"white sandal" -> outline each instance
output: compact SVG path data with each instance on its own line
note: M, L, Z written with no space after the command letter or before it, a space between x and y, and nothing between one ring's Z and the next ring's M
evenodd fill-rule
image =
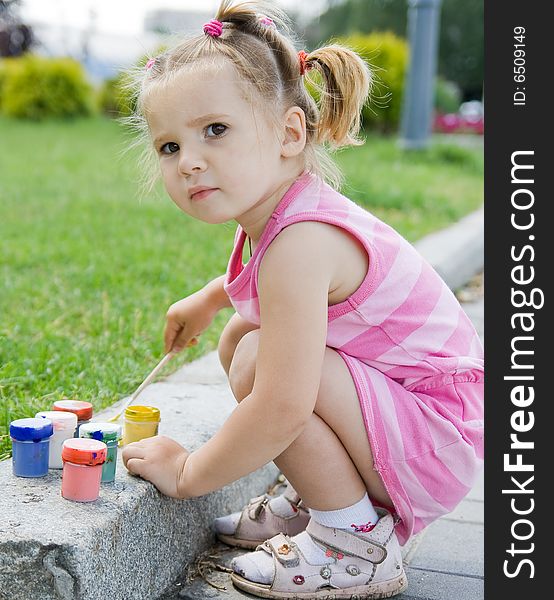
M283 495L291 505L293 512L290 516L286 517L275 514L271 508L270 502L272 496L267 494L251 499L248 505L242 510L234 534L226 534L216 531L217 538L228 545L253 550L264 541L278 533L282 533L293 536L305 530L310 518L308 510L295 490L289 487Z
M334 562L326 565L315 565L308 563L297 544L288 536L279 534L259 545L257 549L265 551L273 557L275 574L272 583L268 585L250 581L236 572L231 574L232 582L240 589L259 597L283 599L328 599L363 598L372 599L389 598L407 589L407 579L403 566L400 548L394 529L394 520L389 512L378 509L381 518L370 533L363 535L339 529L325 527L310 519L306 531L316 543L325 548L327 556L334 558Z

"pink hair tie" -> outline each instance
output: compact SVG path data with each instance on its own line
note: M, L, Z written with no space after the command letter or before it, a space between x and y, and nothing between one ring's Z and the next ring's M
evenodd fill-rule
M156 60L156 58L150 58L147 62L145 66L145 69L148 70L155 64Z
M219 37L221 34L223 29L223 25L219 20L213 19L204 25L203 28L204 33L212 37Z
M313 65L307 63L307 53L303 50L302 50L298 52L298 57L300 65L300 75L304 75L305 73L313 68Z
M274 21L270 18L266 16L261 16L260 21L261 24L268 27L275 27Z

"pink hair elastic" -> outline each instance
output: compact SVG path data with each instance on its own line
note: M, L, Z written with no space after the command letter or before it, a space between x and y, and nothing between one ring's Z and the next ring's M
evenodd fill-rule
M303 50L302 50L298 52L298 56L300 65L300 75L304 75L305 73L313 68L313 65L307 63L307 53Z
M275 28L275 26L274 21L270 18L264 15L262 15L259 20L262 25Z
M147 62L145 66L145 69L148 70L155 64L156 60L156 58L150 58Z
M223 24L219 21L213 18L212 20L205 24L203 28L204 33L212 37L219 37L222 33L223 28Z

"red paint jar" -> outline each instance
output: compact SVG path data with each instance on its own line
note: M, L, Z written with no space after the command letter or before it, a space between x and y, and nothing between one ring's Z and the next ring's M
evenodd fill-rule
M93 405L89 402L74 400L61 400L53 403L52 410L70 412L77 415L78 421L74 436L75 438L79 438L79 429L82 424L90 422L93 415Z

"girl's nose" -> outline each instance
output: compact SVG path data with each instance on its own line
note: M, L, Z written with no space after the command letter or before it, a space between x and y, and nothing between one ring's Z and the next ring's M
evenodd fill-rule
M205 171L207 167L207 163L203 158L196 154L189 152L184 152L181 150L178 166L180 174L185 175L190 175L194 173L200 173Z

